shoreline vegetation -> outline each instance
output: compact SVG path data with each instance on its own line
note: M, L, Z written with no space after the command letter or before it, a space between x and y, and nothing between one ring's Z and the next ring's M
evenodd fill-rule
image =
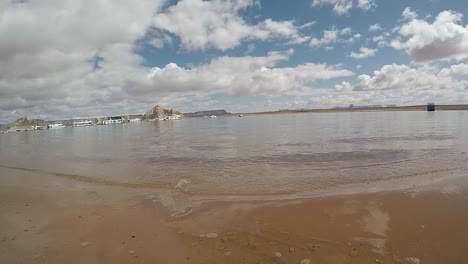
M359 106L339 107L324 109L286 109L274 111L256 112L248 112L230 113L225 110L212 110L189 113L183 113L171 109L169 110L157 105L144 114L132 115L123 115L111 117L99 118L75 119L56 121L46 121L39 119L28 120L27 117L21 118L11 123L0 127L0 133L16 132L34 130L40 130L50 128L62 127L69 126L75 126L74 123L86 123L86 125L99 125L127 123L146 121L157 121L176 120L182 118L196 118L213 117L212 113L217 113L219 117L236 117L266 115L291 114L308 113L331 113L354 112L380 112L403 111L427 111L427 105L401 106ZM468 110L468 104L462 105L436 105L436 111L461 111Z

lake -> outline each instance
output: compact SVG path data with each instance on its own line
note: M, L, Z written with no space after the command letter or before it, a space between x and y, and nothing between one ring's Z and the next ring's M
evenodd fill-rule
M460 111L440 112L368 112L295 114L216 118L199 118L169 121L131 123L100 126L67 128L13 133L0 135L0 166L13 169L39 172L73 180L76 185L91 183L135 189L173 190L175 186L199 200L208 199L276 199L379 190L379 185L384 189L398 189L427 181L438 180L468 167L468 112ZM373 182L387 184L367 186Z

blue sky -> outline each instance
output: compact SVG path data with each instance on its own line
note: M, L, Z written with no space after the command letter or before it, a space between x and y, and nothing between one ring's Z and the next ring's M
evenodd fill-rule
M468 28L467 24L468 2L452 0L445 1L399 0L392 1L374 0L303 0L295 1L273 0L268 1L242 0L221 1L183 0L178 1L144 0L134 3L107 1L36 0L32 1L3 1L0 5L0 34L5 37L0 43L0 122L6 122L25 115L47 119L54 119L112 115L144 112L156 104L186 112L222 108L235 112L269 111L287 108L325 108L350 105L393 104L403 105L420 104L432 101L442 104L468 103Z

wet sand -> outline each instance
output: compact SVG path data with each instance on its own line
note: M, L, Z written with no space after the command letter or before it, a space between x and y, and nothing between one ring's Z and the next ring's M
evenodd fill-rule
M197 207L187 208L185 214L175 214L161 204L150 189L137 189L77 182L68 178L49 180L42 175L38 181L37 172L27 172L1 168L2 182L0 189L0 263L276 263L315 263L468 263L468 185L465 177L426 186L415 186L405 190L281 201L206 202ZM191 199L188 193L174 199Z

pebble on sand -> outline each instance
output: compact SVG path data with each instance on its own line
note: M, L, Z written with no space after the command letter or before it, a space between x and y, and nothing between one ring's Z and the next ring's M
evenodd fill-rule
M310 264L311 262L311 260L309 259L303 259L301 262L301 264Z
M215 233L209 233L205 235L207 236L205 237L210 238L216 238L218 235Z
M415 257L408 257L410 258L406 258L406 260L408 263L415 264L420 264L421 262L419 258Z
M280 252L276 252L275 251L274 256L279 257L283 256L282 255Z
M226 252L225 253L226 256L231 256L232 254L232 252L228 251Z
M84 242L80 244L82 248L83 247L87 247L89 244L89 242Z

